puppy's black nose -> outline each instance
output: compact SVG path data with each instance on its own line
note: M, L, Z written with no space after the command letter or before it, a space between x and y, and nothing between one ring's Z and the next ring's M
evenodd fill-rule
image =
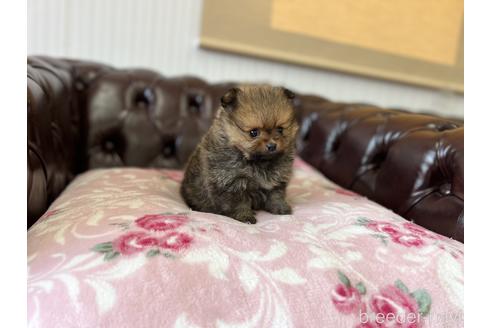
M276 150L276 146L278 146L274 143L270 143L266 145L268 151L270 152L274 152Z

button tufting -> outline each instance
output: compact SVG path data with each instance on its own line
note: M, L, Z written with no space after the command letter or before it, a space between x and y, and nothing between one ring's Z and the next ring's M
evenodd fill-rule
M200 113L204 100L204 96L201 94L189 94L187 97L187 105L190 112L196 114Z
M95 71L91 70L92 71L87 72L87 76L88 80L94 80L92 79L96 78L97 74Z
M85 88L85 83L81 80L80 79L75 82L75 89L78 91L83 91Z
M332 152L337 152L341 144L341 140L339 136L338 138L335 139L332 144L331 151Z
M103 145L103 149L108 152L113 152L115 149L116 148L114 142L110 140L105 140L107 141L104 141Z
M374 163L379 165L384 161L385 161L387 154L386 152L379 152L373 157L373 161Z
M137 107L147 107L153 104L155 100L155 95L152 89L148 87L147 87L136 93L136 95L134 98L134 102Z
M174 138L170 140L167 140L163 143L162 152L163 157L168 158L169 158L175 155L176 151Z
M444 195L448 195L451 194L451 184L449 183L443 183L439 188L439 192Z

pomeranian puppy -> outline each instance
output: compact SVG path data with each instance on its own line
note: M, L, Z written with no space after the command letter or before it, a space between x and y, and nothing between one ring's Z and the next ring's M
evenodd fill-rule
M263 85L250 85L230 89L221 99L221 105L210 128L196 148L188 161L181 189L181 194L188 206L193 210L224 215L245 223L256 223L255 210L264 210L274 214L289 214L293 211L286 201L286 188L292 174L292 165L295 154L295 144L298 127L293 107L294 94L287 89Z

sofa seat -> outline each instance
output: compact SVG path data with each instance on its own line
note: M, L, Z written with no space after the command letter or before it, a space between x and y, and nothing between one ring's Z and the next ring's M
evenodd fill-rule
M90 170L76 177L44 214L28 231L28 327L463 327L463 244L420 227L366 198L337 186L300 159L296 159L293 178L288 188L288 200L293 206L293 215L274 215L259 211L257 225L247 225L223 216L192 211L184 204L178 192L183 171L163 169L115 168Z

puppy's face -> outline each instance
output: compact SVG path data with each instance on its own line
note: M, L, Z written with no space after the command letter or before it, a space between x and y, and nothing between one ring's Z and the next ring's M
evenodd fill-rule
M225 131L228 137L230 144L240 150L248 160L267 160L280 155L294 147L298 125L296 121L292 104L293 93L286 89L268 86L242 86L244 87L230 89L221 99L223 108L226 114Z

